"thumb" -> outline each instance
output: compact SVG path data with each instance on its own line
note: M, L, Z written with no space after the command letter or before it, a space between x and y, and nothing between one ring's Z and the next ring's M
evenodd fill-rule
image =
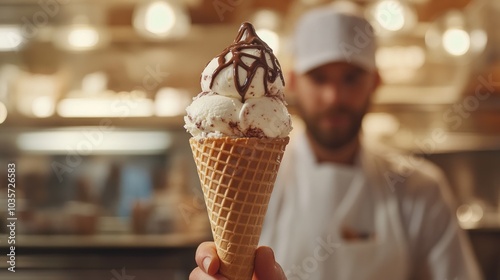
M253 280L286 280L285 275L281 267L275 260L274 253L270 247L262 246L257 248L256 252L255 261L254 276Z

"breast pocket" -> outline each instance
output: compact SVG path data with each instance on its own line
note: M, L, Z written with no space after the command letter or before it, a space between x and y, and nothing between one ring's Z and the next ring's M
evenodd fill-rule
M392 244L385 243L372 239L367 240L359 240L342 243L333 255L332 265L327 268L331 271L326 275L331 275L331 279L348 280L377 280L381 279L388 280L399 280L404 279L404 265L398 263L404 258L399 258L400 253L397 247Z

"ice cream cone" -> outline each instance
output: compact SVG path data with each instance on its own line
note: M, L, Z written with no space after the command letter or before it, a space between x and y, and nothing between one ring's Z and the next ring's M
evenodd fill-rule
M221 260L220 273L231 280L251 280L253 271L255 251L258 245L263 222L284 150L290 138L227 138L206 138L199 140L191 137L190 142L204 195L218 256Z

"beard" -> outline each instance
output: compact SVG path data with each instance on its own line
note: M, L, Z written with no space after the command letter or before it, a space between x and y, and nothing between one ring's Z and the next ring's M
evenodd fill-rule
M361 130L362 122L364 116L368 110L369 102L365 103L361 110L357 111L343 106L338 106L321 111L318 111L310 113L305 113L304 109L297 103L297 108L302 118L306 125L307 132L314 141L327 150L337 150L348 144L356 138ZM326 128L321 125L321 120L329 118L341 118L346 120L347 124L345 127L339 126L334 126Z

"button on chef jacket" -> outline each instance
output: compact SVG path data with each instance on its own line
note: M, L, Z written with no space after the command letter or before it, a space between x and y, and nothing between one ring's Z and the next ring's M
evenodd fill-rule
M457 280L482 279L465 234L459 227L453 214L451 196L442 175L438 169L423 160L413 161L413 168L403 168L401 158L389 153L375 153L362 149L353 166L328 163L317 163L304 132L288 145L278 176L266 216L260 243L274 248L276 259L290 280L308 279L313 280L391 280L416 279Z

